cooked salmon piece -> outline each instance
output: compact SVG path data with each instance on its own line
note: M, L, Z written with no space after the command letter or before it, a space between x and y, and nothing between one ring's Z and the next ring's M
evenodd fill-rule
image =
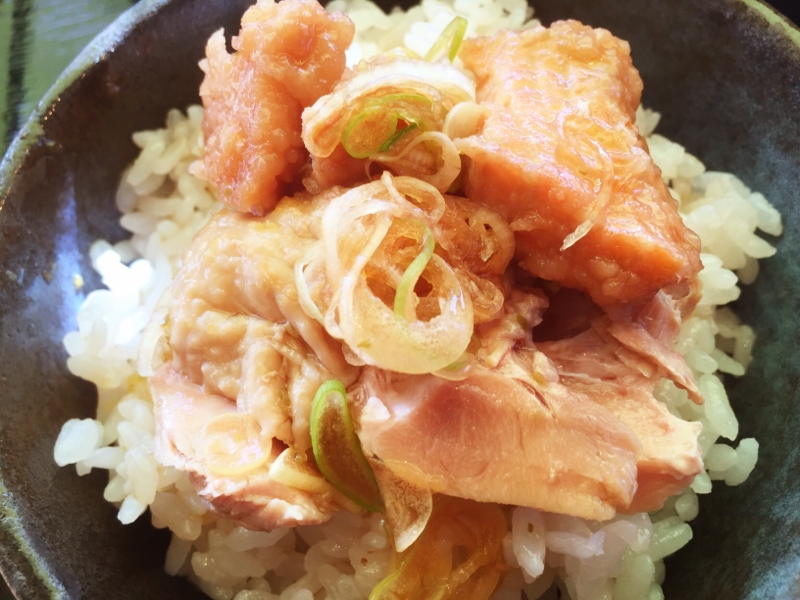
M662 290L649 302L641 306L628 305L613 311L608 315L595 315L584 329L593 328L618 357L641 373L650 373L651 377L663 377L671 380L679 387L685 390L692 401L698 404L703 404L703 397L694 379L694 375L682 356L674 350L682 322L679 306L677 302Z
M537 277L586 292L605 310L629 304L644 305L662 289L678 300L685 315L698 300L699 238L684 226L676 206L634 123L643 83L631 60L628 44L602 29L593 29L574 21L556 22L550 28L536 27L520 32L502 31L493 36L465 40L459 56L477 78L477 99L489 112L478 134L456 141L459 150L467 156L463 188L467 196L498 210L516 232L516 254L522 266Z
M637 459L637 489L632 503L621 511L630 513L660 509L667 498L682 491L703 468L702 456L698 441L702 424L686 422L669 413L665 405L654 398L653 391L660 378L659 371L647 375L638 364L629 364L619 353L619 344L603 338L594 327L572 338L551 342L538 343L536 347L555 363L562 384L605 409L631 430L642 444L643 452Z
M629 322L615 322L605 318L600 318L592 323L593 329L611 345L616 346L620 345L635 355L634 361L641 372L645 371L647 367L643 367L642 362L648 362L655 370L655 374L672 380L675 385L687 391L690 399L697 404L703 404L703 397L695 381L691 370L682 356L670 347L654 337L639 323ZM617 349L618 355L622 355L621 349Z
M521 505L593 519L606 519L630 504L636 489L636 462L643 449L633 433L608 411L562 385L554 364L530 343L531 326L539 322L548 300L542 292L513 290L496 320L476 325L471 348L475 361L455 381L431 375L408 376L366 367L357 383L348 390L362 446L376 473L396 539L407 541L410 527L417 532L427 494L441 493L479 500Z
M284 0L277 4L271 0L260 0L243 15L241 33L233 39L234 54L227 53L223 30L218 31L211 36L206 47L206 58L199 64L206 74L200 90L205 110L203 124L205 151L202 165L196 173L215 185L223 202L241 211L263 214L271 210L306 164L308 157L301 138L301 114L303 109L331 90L345 69L345 50L351 43L354 33L353 23L343 13L328 13L314 0Z
M342 12L328 12L315 0L282 0L278 4L272 0L260 0L243 14L239 36L233 40L233 47L251 61L255 68L282 83L303 108L310 106L323 95L328 94L339 81L345 69L345 51L352 42L355 32L355 27L350 19Z
M406 543L425 515L425 494L441 493L478 500L518 505L595 520L610 519L616 512L627 513L660 508L666 499L686 487L703 468L698 438L702 425L680 420L652 396L664 371L650 359L626 347L609 334L603 338L597 330L606 323L595 323L578 335L553 342L531 343L531 326L539 323L549 301L543 292L514 290L505 302L501 317L475 327L472 350L475 361L456 381L429 375L406 376L365 367L358 382L349 390L362 446L373 467L387 506L387 517L398 539Z
M642 446L630 430L605 409L560 384L554 365L542 354L533 352L506 356L496 369L477 368L464 380L452 381L429 375L408 376L366 367L352 394L359 438L367 458L387 466L398 477L409 471L419 474L412 483L418 487L423 482L432 493L442 493L475 500L525 506L602 521L630 505L636 490L636 462ZM379 486L382 486L382 470L376 470Z
M676 344L683 319L679 307L673 298L661 291L650 302L633 310L627 309L623 312L615 314L612 318L617 322L633 322L643 328L650 336L671 348Z

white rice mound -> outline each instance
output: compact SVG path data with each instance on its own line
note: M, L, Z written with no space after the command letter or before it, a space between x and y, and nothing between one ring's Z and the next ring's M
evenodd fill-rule
M391 552L381 515L355 516L342 510L321 526L253 532L209 512L182 471L159 465L153 457L154 415L146 377L153 374L136 360L146 324L178 267L181 252L219 206L212 189L189 173L191 163L202 156L201 107L191 106L186 115L170 110L165 129L134 134L140 155L123 176L117 196L121 224L133 237L114 246L100 239L90 249L92 264L106 287L88 294L77 315L78 330L64 336L70 371L98 386L97 418L67 421L55 443L54 458L60 466L74 464L80 476L95 468L108 469L110 479L103 496L117 507L121 523L132 523L149 508L153 525L173 532L164 567L168 574L186 576L215 600L351 600L366 598L388 569ZM721 380L723 373L742 377L750 361L755 332L724 305L738 298L741 285L755 281L759 260L776 252L755 230L781 235L781 216L761 194L752 192L732 174L710 172L682 147L653 132L659 114L640 109L636 121L687 223L702 238L702 301L682 327L677 348L691 367L706 401L701 407L689 402L686 392L665 381L656 394L677 417L704 424L700 439L707 471L657 513L620 516L604 524L518 507L511 512L512 529L505 541L505 558L514 568L504 578L492 600L555 599L557 587L574 600L663 600L664 558L692 540L691 522L698 514L698 494L710 493L714 479L733 486L743 482L757 463L758 441L746 437L735 446L717 440L736 441L739 427ZM525 0L426 0L406 13L396 9L388 16L368 0L332 0L329 10L345 9L357 25L357 41L348 53L351 62L402 43L423 55L455 13L468 17L471 35L492 33L501 27L523 27L531 16Z

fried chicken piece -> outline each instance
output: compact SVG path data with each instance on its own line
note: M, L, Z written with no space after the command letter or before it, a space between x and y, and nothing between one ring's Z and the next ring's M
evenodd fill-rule
M202 164L194 172L215 185L223 202L239 210L263 215L270 211L306 165L308 156L301 138L301 114L303 109L331 90L345 70L345 50L351 43L354 33L353 23L343 13L328 13L314 0L284 0L277 4L271 0L260 0L243 15L241 34L233 39L234 55L227 52L223 30L218 31L209 38L206 50L207 57L199 64L206 74L200 90L205 110L203 125L205 152Z

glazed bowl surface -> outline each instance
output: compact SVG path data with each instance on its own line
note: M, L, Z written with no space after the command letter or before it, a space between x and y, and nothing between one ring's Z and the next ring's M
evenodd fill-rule
M151 528L146 517L130 527L118 524L115 509L103 500L104 471L77 478L73 468L57 468L51 451L61 426L68 418L94 416L94 387L68 373L61 339L75 327L75 312L85 294L101 285L87 258L88 246L99 237L115 242L127 235L119 226L114 197L121 171L137 154L130 137L134 131L161 127L168 109L197 103L201 73L197 67L207 37L220 26L234 34L247 0L162 0L139 3L114 23L70 67L42 103L0 165L0 495L0 568L18 598L200 599L204 596L185 580L168 577L161 569L169 535ZM756 358L745 377L728 381L730 397L741 424L740 437L755 437L760 443L759 465L746 483L732 489L718 483L712 495L701 498L701 514L693 524L695 540L667 562L666 597L671 600L751 600L800 598L800 241L800 45L800 32L757 0L673 0L665 3L636 0L533 0L537 16L546 23L569 17L607 29L631 43L634 60L645 82L644 105L663 113L659 132L681 143L711 169L734 172L752 189L762 192L784 214L785 234L775 241L779 254L763 262L757 284L746 287L735 308L757 332ZM87 280L77 291L72 278L78 272Z

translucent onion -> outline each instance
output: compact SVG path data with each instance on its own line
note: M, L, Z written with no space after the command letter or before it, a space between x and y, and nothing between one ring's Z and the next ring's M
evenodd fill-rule
M496 212L462 198L447 196L446 200L448 209L439 224L442 235L436 240L449 257L459 257L461 264L458 272L465 272L482 279L488 278L498 284L514 255L515 247L514 234L507 222Z
M321 258L323 246L321 240L312 245L303 257L295 263L294 268L295 281L298 293L298 300L305 313L316 320L322 325L324 322L324 318L320 310L312 299L305 273L305 269L313 262L317 261Z
M341 139L344 149L355 158L366 158L373 154L378 153L388 140L394 137L397 129L398 117L396 113L390 112L380 106L375 105L367 107L350 120L346 127Z
M352 297L342 297L342 303L352 302L353 312L359 317L347 323L347 328L342 324L345 340L354 352L367 363L402 373L418 374L431 372L443 368L457 360L466 349L471 339L473 328L472 303L452 268L439 256L433 255L425 270L426 279L434 284L439 302L440 314L428 321L399 319L390 308L370 291L366 281L353 289Z
M441 192L429 185L425 185L416 180L403 177L393 177L389 172L383 172L381 181L393 200L400 206L408 210L413 217L431 226L441 220L445 213L446 204ZM398 187L398 186L402 189L402 194Z
M475 364L475 356L466 351L461 357L446 367L433 373L438 377L453 381L461 381L470 376L473 372L473 368Z
M477 133L481 128L485 119L488 114L488 109L472 101L467 101L458 104L446 115L442 128L442 131L445 135L454 140L468 137Z
M567 162L578 163L580 171L597 174L597 181L594 187L595 198L585 219L576 229L565 238L560 249L562 251L566 250L583 238L602 217L606 207L611 199L614 176L614 169L612 161L602 146L585 134L575 133L568 137L565 144L559 144L556 148L556 157Z
M417 540L403 553L393 552L389 574L377 585L369 596L369 600L421 600L436 599L487 600L495 590L501 577L507 570L503 555L503 540L508 530L505 516L499 505L443 496L435 498L432 512L425 529Z
M334 489L330 482L325 479L313 462L308 460L305 453L289 446L281 453L269 467L269 475L270 479L286 486L316 494L330 493Z
M341 237L345 235L355 243L349 245L358 250L373 234L372 230L363 229L359 231L351 225L367 215L383 213L390 217L394 208L391 202L382 202L377 198L373 200L384 186L378 182L372 184L362 185L347 192L330 203L323 213L322 223L324 254L329 285L335 288L340 285L342 277L342 267L339 255L338 243Z
M480 236L481 246L479 257L483 264L476 269L477 273L495 273L500 274L504 272L513 257L515 249L515 241L513 232L504 219L497 213L483 207L479 207L470 214L467 220L468 226Z
M391 137L380 147L380 152L386 152L391 148L404 137L411 133L420 126L416 123L410 123L405 127L399 130Z
M342 135L341 142L346 151L355 158L365 158L377 153L387 151L403 137L420 126L426 127L425 116L433 112L431 99L418 94L391 94L366 101L361 111L350 118ZM401 120L407 124L398 130L398 125Z
M416 136L411 142L407 144L399 154L395 155L384 153L372 155L370 160L389 166L400 175L414 177L432 185L441 192L446 192L458 176L461 170L461 160L458 150L452 140L441 132L429 131Z
M396 316L411 321L415 319L416 315L413 311L413 304L408 302L410 296L409 292L412 292L425 268L432 257L435 246L435 242L432 234L430 230L427 226L423 225L425 231L424 236L423 249L407 268L403 274L397 287L394 304L394 311Z
M333 299L325 315L325 327L332 336L342 339L351 346L351 350L363 360L366 360L351 344L352 336L347 333L352 331L353 322L361 315L357 315L352 302L354 291L358 286L365 287L361 275L364 268L384 238L391 224L391 219L385 216L377 222L372 233L356 256L351 266L341 279L339 287L335 289ZM356 247L352 243L350 247ZM368 364L374 364L367 360Z
M330 335L345 342L348 362L368 364L404 373L428 373L447 366L459 358L469 344L473 328L472 302L460 277L444 258L434 254L435 240L442 234L436 225L445 212L444 197L430 185L410 177L393 177L386 171L380 180L348 191L330 202L322 216L322 238L319 250L310 250L294 269L302 305L310 315L322 314L324 327ZM315 268L315 261L324 261L328 292L326 299L309 289L305 278L308 271ZM421 299L415 291L421 278L427 291ZM380 285L381 291L372 290L370 280ZM395 315L395 305L403 317Z
M426 111L416 106L414 121L424 118L441 123L449 110L459 103L475 99L475 85L463 71L449 64L433 63L411 58L399 57L393 59L370 63L356 72L353 77L339 83L331 94L324 96L303 112L303 142L312 155L319 157L329 157L340 142L347 125L371 102L377 102L388 114L401 114L403 110L408 110L408 97L422 97L431 101ZM393 97L392 102L380 99ZM402 110L395 110L398 105Z
M461 269L458 273L463 286L468 293L472 300L475 323L486 322L494 319L502 308L505 298L503 291L492 282L477 275L467 270Z
M353 158L366 158L371 155L388 150L401 139L419 127L426 129L436 124L430 120L442 110L434 106L430 98L416 94L391 94L377 98L371 98L364 103L362 110L350 118L342 135L342 146ZM404 122L405 126L398 129L400 121Z

